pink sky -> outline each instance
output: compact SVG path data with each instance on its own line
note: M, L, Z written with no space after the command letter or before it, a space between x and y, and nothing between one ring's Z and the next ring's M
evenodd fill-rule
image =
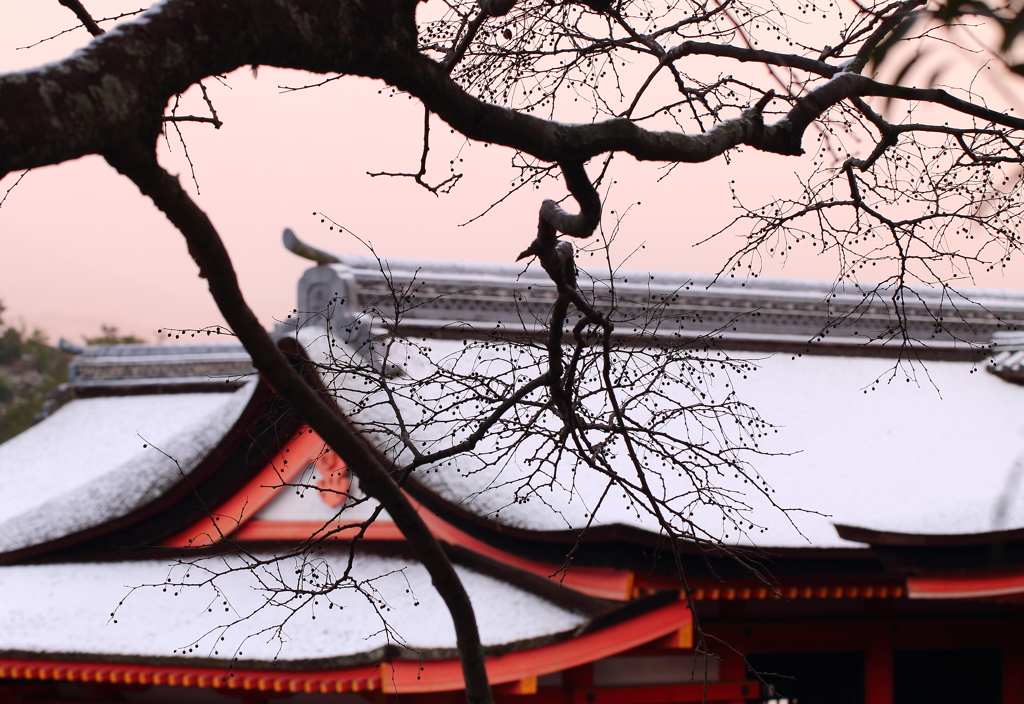
M438 129L427 178L442 179L460 147L466 177L451 195L436 198L406 179L368 177L366 171L410 171L418 164L422 112L415 100L377 94L383 86L364 79L344 79L325 88L282 94L277 86L302 84L308 76L263 67L255 79L248 69L229 76L230 89L212 80L207 83L224 126L219 130L196 124L182 126L201 190L196 200L210 214L230 249L247 299L267 326L294 307L295 285L307 263L285 251L279 241L284 226L312 244L344 254L366 251L355 239L328 230L312 212L324 212L372 244L382 256L509 262L531 241L541 198L564 196L562 185L550 182L540 190L517 195L468 227L458 227L503 195L514 173L507 167L511 152L455 140L444 126ZM0 209L0 299L8 309L3 318L77 341L108 323L155 342L159 327L199 327L222 322L180 236L154 207L98 157L29 172ZM716 271L730 247L727 240L696 248L692 245L731 219L728 181L733 178L752 200L791 179L802 163L792 158L749 154L701 165L682 165L661 184L659 166L620 158L605 213L635 204L622 226L615 252L621 258L644 243L631 260L630 268L695 272ZM83 29L29 50L14 50L74 25L74 16L54 0L0 0L0 71L13 71L61 58L90 39ZM769 264L764 275L827 279L834 275L829 262L803 255L782 267ZM170 154L162 144L162 162L194 190L178 141L172 140ZM86 4L96 17L139 8L120 0L93 0ZM983 281L985 286L1022 287L1024 277L1018 267L1002 277ZM0 180L0 197L16 181L17 173ZM203 104L189 95L190 110L202 114Z

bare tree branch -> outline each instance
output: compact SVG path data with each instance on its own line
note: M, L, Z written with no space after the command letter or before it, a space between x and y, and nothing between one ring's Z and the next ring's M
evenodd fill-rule
M379 460L363 441L294 370L263 328L243 298L230 259L214 226L183 190L176 179L158 166L150 146L129 142L109 151L105 157L118 171L132 180L144 195L148 196L183 234L202 277L207 279L211 294L232 330L251 355L254 365L278 393L338 454L358 477L364 491L379 501L405 536L411 548L430 573L435 586L453 615L465 680L467 700L474 704L488 704L493 701L484 666L484 657L472 605L446 554Z
M60 4L66 7L75 13L81 23L94 37L104 34L104 31L91 16L79 0L58 0Z

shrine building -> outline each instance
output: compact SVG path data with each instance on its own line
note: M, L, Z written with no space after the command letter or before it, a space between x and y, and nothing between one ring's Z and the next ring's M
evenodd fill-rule
M696 360L748 359L748 366L728 377L738 397L769 423L747 474L710 477L738 510L699 509L693 518L709 538L671 550L657 521L618 492L604 499L606 479L583 466L549 466L550 490L523 483L536 468L513 451L494 461L484 449L412 473L402 488L454 562L475 607L496 699L502 704L937 704L1024 704L1024 412L1024 333L1024 293L983 291L896 301L817 283L759 279L745 280L615 271L615 277L585 284L640 321L655 306L671 328L622 332L647 346L692 344ZM193 344L88 347L73 360L69 382L38 424L0 446L0 704L20 702L455 704L464 698L451 617L389 517L361 492L354 475L254 372L242 346L203 336ZM345 257L310 268L300 281L296 311L274 331L281 347L314 385L332 392L341 413L385 459L400 453L383 429L394 414L355 374L337 371L328 361L338 354L403 383L425 359L456 358L474 344L505 355L502 339L531 340L542 330L554 293L540 268ZM416 341L397 358L383 356L381 342L399 336ZM430 448L452 440L426 425L412 440ZM657 490L679 497L694 489L682 475ZM905 321L909 339L884 341L897 319ZM375 314L400 297L407 304L395 318Z

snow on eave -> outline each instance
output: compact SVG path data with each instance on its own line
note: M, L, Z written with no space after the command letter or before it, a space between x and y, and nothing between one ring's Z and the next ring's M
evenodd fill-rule
M371 662L386 649L426 658L452 658L457 646L450 615L421 564L404 559L358 552L353 565L353 581L343 581L317 604L298 595L296 602L285 597L299 586L294 572L302 562L294 558L247 570L254 557L269 561L273 555L222 555L173 564L165 560L38 564L0 567L0 652L89 659L140 659L177 664L226 663L233 660L237 666L334 667ZM589 622L589 618L494 577L459 565L455 567L475 607L484 647L497 650L517 649L564 638ZM346 549L312 555L306 565L341 576L349 560ZM266 602L266 587L283 590L280 601ZM284 622L282 640L263 630ZM380 632L385 618L391 627L390 636ZM199 584L215 572L214 586Z
M47 419L0 446L0 477L9 491L0 510L0 553L13 553L100 528L104 524L130 514L153 501L190 474L221 443L252 400L258 382L253 379L234 392L140 395L79 399L66 404Z
M990 348L993 334L1024 318L1024 292L964 288L951 304L948 291L924 287L908 324L922 342L916 351L961 351L923 364L915 356L898 363L877 353L851 317L849 331L836 326L822 348L837 355L817 358L741 350L778 349L809 340L799 334L814 326L833 326L843 310L862 301L865 287L790 280L720 280L708 291L693 289L710 283L714 277L679 274L616 271L616 288L642 305L647 296L690 286L679 298L680 309L720 309L727 319L753 306L760 320L775 322L725 333L723 341L767 371L736 380L734 388L779 429L783 444L773 445L777 456L756 458L756 471L768 470L770 485L786 489L778 504L794 510L785 515L763 494L751 515L763 516L768 533L743 537L762 548L858 548L862 543L841 538L832 523L862 525L877 530L938 535L985 532L1001 491L1011 491L1006 527L1024 526L1024 493L1011 481L1016 455L1024 451L1016 421L1022 390L978 371L976 353ZM386 293L381 267L402 286L414 278L426 284L427 295L454 293L472 304L512 297L512 291L552 286L540 268L503 265L344 256L334 269L356 279L366 301ZM538 532L576 529L585 524L583 510L561 505L554 511L541 500L537 506L522 503L494 489L524 471L513 456L492 474L481 470L487 462L464 456L418 480L448 503L489 520L500 506L502 526ZM355 380L338 399L341 409L379 452L399 464L409 461L411 453L396 440L397 434L382 431L394 418L383 399L367 395ZM443 306L418 305L404 324L451 325L440 317ZM609 511L601 525L621 523L656 534L658 529L634 514ZM438 336L420 346L432 356L454 355L461 341ZM326 341L311 327L298 335L303 344L319 348L310 356L327 355ZM871 302L873 321L891 324L891 301ZM415 427L413 440L439 450L445 441ZM949 339L931 339L938 313L948 316L942 326ZM359 364L360 353L343 342L335 351ZM503 314L498 305L482 312L478 325ZM887 375L902 368L914 384ZM407 411L413 416L422 412L411 400ZM954 320L953 303L963 312L963 320ZM345 379L324 379L328 389ZM786 323L804 316L810 323ZM573 479L573 493L582 486Z

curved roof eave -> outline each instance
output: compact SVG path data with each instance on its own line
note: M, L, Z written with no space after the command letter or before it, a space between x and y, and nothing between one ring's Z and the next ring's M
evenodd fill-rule
M297 661L263 662L236 660L228 673L222 661L192 658L150 658L127 655L98 657L77 653L55 653L45 656L28 652L0 652L0 678L151 684L226 689L321 692L382 691L401 694L451 691L463 688L461 668L454 648L432 651L377 648L352 657ZM489 648L486 663L491 685L499 685L539 676L610 657L693 626L691 613L684 600L665 603L665 599L655 597L623 607L624 617L587 627Z
M841 537L847 540L864 543L874 546L921 547L983 546L1024 541L1024 528L1019 527L1010 529L971 533L934 534L928 533L907 533L872 529L836 523L836 530Z
M185 465L179 465L180 476L155 495L142 494L138 502L124 504L122 509L111 505L102 516L93 520L86 516L80 528L72 527L65 531L55 530L53 535L35 539L30 535L8 549L0 548L0 564L16 562L61 550L119 531L164 510L190 493L209 478L219 467L224 458L232 453L244 439L246 429L261 416L267 397L268 389L262 382L250 381L247 387L231 393L246 395L237 399L239 407L225 418L228 422L215 440L206 448L198 448L200 454ZM11 518L30 524L46 521L46 514L52 512L52 499ZM55 422L56 414L42 421L41 425ZM102 484L106 476L101 474L93 481ZM132 396L127 398L138 401L145 397ZM123 470L131 471L130 461ZM226 397L224 393L217 393L217 397ZM63 496L57 495L54 500L61 500ZM45 453L47 448L43 447L39 450ZM80 499L85 501L92 496Z

